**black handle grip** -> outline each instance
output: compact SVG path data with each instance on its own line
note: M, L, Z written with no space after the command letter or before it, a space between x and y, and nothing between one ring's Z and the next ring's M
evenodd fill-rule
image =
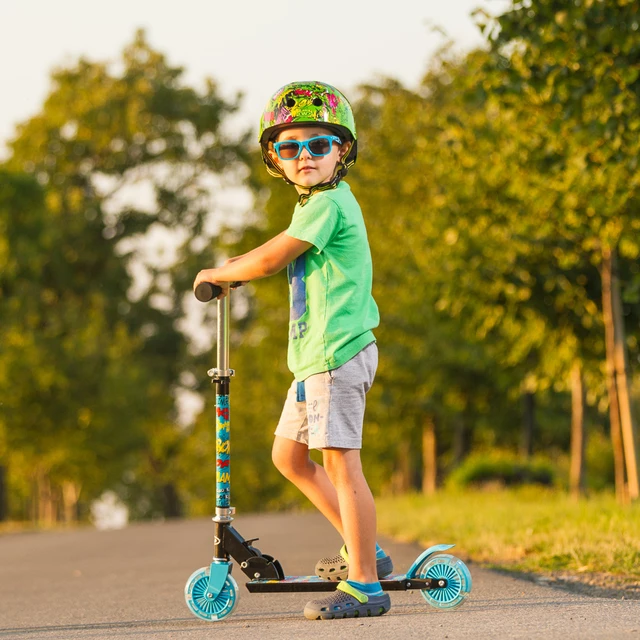
M196 298L202 302L207 302L218 297L222 291L221 287L208 282L201 282L196 288L194 292ZM243 282L233 282L229 285L231 289L235 289L243 285Z
M201 282L195 289L194 294L197 299L202 302L207 302L217 297L222 292L222 288L220 286L212 284L208 282Z

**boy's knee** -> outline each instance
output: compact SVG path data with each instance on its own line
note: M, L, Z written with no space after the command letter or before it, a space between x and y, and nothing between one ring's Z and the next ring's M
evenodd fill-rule
M342 484L352 483L354 478L362 476L362 470L359 450L331 449L325 449L323 452L323 464L328 475L333 485L338 486Z
M289 465L287 458L283 451L275 442L272 448L272 461L274 465L282 474L286 476L286 472L285 474L284 471Z
M272 448L272 461L274 465L283 476L289 479L298 476L303 472L306 462L287 442L284 446L276 440Z

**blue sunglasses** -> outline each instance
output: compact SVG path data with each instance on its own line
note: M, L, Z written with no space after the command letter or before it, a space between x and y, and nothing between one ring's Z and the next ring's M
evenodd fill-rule
M299 157L303 149L306 149L311 156L320 157L328 155L331 151L333 142L338 144L342 144L341 140L337 136L329 135L324 135L311 138L305 141L291 140L286 140L274 143L274 149L279 159L284 160L293 160Z

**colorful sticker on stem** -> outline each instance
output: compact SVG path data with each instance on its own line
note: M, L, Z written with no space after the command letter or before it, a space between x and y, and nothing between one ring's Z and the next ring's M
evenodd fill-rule
M216 402L216 505L219 507L230 507L230 430L229 399L229 395L216 395Z

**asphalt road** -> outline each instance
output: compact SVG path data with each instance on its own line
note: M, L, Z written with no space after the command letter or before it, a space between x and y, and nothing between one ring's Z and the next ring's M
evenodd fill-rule
M240 600L234 612L223 621L211 623L194 618L184 603L183 588L192 571L208 564L211 555L212 523L205 520L132 525L124 530L100 532L89 528L64 532L12 534L0 537L0 637L30 640L117 639L276 639L405 638L537 638L571 640L575 638L640 638L640 602L587 597L517 579L469 565L474 580L472 595L459 610L448 612L430 608L418 592L391 592L392 610L381 618L308 622L301 614L309 594L250 594L244 587L244 574L235 567L233 574L240 585ZM279 559L288 575L309 573L318 557L338 550L341 540L317 514L291 515L239 516L233 524L245 538L261 537L256 546ZM380 539L393 558L397 571L405 572L422 548Z

